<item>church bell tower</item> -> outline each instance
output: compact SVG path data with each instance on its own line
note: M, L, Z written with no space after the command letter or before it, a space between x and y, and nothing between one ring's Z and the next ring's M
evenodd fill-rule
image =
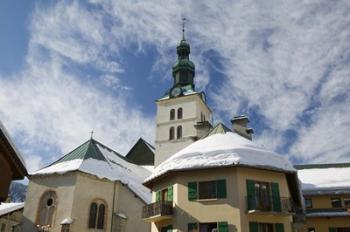
M172 68L173 80L173 84L160 99L156 101L157 106L156 127L156 139L155 144L156 148L155 155L155 166L157 166L178 151L196 141L211 129L211 111L206 102L205 92L196 92L194 83L195 71L195 64L189 59L190 51L190 45L186 40L184 34L184 23L183 26L183 35L181 40L177 47L177 60L175 64Z

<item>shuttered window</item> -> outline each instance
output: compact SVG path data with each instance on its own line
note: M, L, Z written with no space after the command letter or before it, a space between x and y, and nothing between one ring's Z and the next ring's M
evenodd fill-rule
M226 222L218 222L218 232L228 232L228 222L224 221Z
M217 183L217 198L226 198L227 196L226 181L225 179L221 180L218 180Z
M197 232L197 230L198 226L197 223L188 223L188 232Z
M250 222L249 225L249 232L259 232L258 223L256 222Z
M167 190L168 190L167 193L167 200L169 201L173 201L173 186L169 186Z
M254 210L256 207L255 189L255 182L251 180L248 180L246 181L247 185L247 198L248 206L248 210Z
M188 200L196 200L197 198L197 182L189 182L188 185Z
M281 212L282 208L281 207L281 202L279 190L279 186L278 183L271 183L271 189L273 205L273 211L280 212Z
M282 223L278 223L276 224L275 225L275 231L278 232L284 232L284 225Z
M156 202L159 202L161 199L160 200L161 196L161 192L159 191L157 191L156 194Z

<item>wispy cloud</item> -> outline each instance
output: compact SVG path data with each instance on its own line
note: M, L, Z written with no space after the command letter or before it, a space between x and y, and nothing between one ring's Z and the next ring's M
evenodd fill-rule
M206 89L218 118L229 118L235 113L254 111L264 118L264 130L257 133L256 140L268 147L285 152L302 162L349 161L350 139L350 114L349 110L350 38L350 4L346 1L282 1L132 1L101 1L95 0L88 3L72 2L60 2L51 6L38 6L33 15L30 31L31 35L26 69L13 76L0 78L0 109L0 116L15 134L23 133L27 147L31 143L42 145L49 144L65 151L79 143L93 127L96 131L96 136L124 152L133 140L140 135L148 136L149 141L153 139L154 123L153 118L146 117L140 110L128 107L128 89L118 75L128 67L121 65L122 48L138 47L136 52L144 52L145 45L154 46L159 54L152 71L168 79L174 59L174 49L179 38L181 17L186 16L189 22L187 34L192 46L192 59L196 62L197 74L196 82L199 89ZM212 58L207 56L213 53L217 54L215 58L223 78L218 81L210 74L213 70ZM98 74L94 78L87 78L81 69L91 69ZM287 131L294 131L296 139L290 144L290 137L284 135ZM110 93L111 88L119 89L114 94Z

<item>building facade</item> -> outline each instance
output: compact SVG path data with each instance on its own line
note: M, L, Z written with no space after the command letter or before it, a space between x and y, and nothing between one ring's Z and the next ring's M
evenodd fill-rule
M202 139L195 142L180 151L158 166L144 184L153 190L153 203L143 208L143 218L152 224L151 232L175 231L182 232L211 232L215 231L224 232L230 231L255 232L271 232L294 231L293 217L301 208L302 197L299 188L296 171L288 160L279 155L264 149L245 138L229 130L220 123Z
M23 212L24 204L23 202L19 203L2 203L0 206L0 232L20 232L21 230L21 224Z
M300 179L302 183L302 190L305 201L306 215L306 223L304 231L311 232L350 232L350 163L342 163L340 164L325 164L303 165L297 165L298 173Z
M150 226L142 220L141 213L142 207L150 202L150 191L141 185L141 181L151 173L145 169L132 163L111 149L93 139L86 142L50 165L30 175L23 218L23 232L40 231L66 232L73 231L119 231L124 232L131 231L142 232L150 230Z

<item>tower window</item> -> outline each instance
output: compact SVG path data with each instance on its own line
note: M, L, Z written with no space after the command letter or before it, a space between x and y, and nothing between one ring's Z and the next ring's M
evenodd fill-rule
M174 133L175 135L174 127L170 127L169 130L169 140L173 140L175 136Z
M182 137L182 126L178 126L177 129L177 139L183 138Z
M170 112L170 120L174 120L175 118L175 109L171 109Z
M39 208L38 217L38 223L36 223L40 226L48 225L52 226L53 224L53 219L55 214L56 208L56 204L57 198L56 193L52 191L48 191L42 195Z
M177 112L177 117L178 119L182 119L183 117L183 112L182 108L179 108Z

